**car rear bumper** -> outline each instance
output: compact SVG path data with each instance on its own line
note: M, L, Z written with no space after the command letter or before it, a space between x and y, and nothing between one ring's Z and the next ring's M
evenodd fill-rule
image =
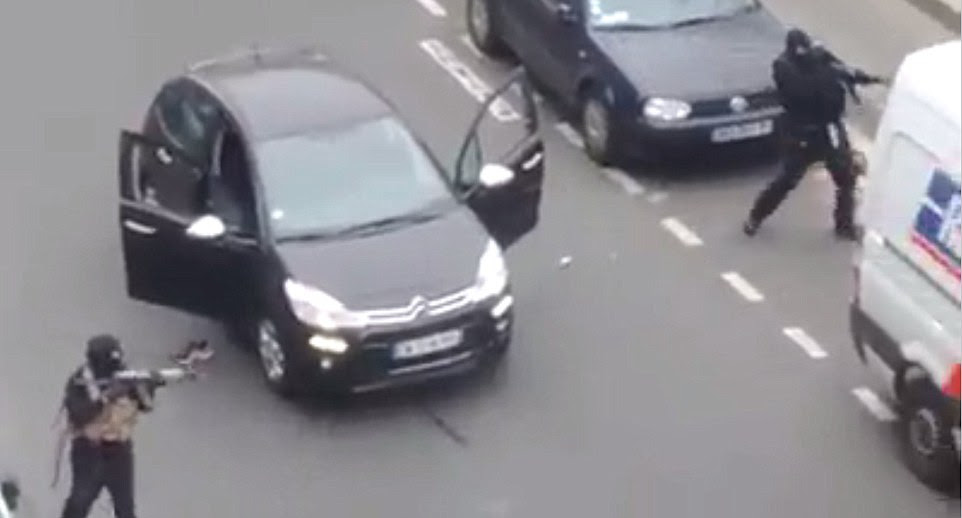
M652 155L665 156L691 156L692 151L711 152L724 148L730 148L775 141L780 130L782 109L778 108L768 108L745 113L711 117L696 118L673 122L653 122L636 118L620 121L621 129L617 143L620 154L627 157L643 157ZM762 129L766 127L770 129L759 133L748 131ZM738 134L733 128L742 128L742 134Z
M425 323L415 323L367 331L364 336L350 340L350 348L346 354L339 356L309 350L308 361L312 362L318 383L323 390L333 392L364 393L423 383L442 378L463 375L479 368L486 358L508 347L513 325L513 309L509 307L503 314L493 316L493 308L506 296L511 304L510 295L505 295L490 302L477 305ZM400 361L394 357L394 347L400 341L429 336L455 329L462 330L462 339L458 345L446 350ZM305 330L304 347L310 348L306 343L310 330Z

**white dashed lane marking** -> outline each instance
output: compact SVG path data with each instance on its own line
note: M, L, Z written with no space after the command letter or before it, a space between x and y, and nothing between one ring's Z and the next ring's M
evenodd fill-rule
M468 34L463 34L460 36L460 40L468 50L478 58L483 59L485 58L484 54L475 46Z
M668 194L663 191L655 191L648 195L647 198L648 201L653 204L657 204L662 202L668 198Z
M493 93L493 89L468 66L459 59L456 54L440 41L435 39L422 40L419 45L431 58L454 78L468 93L480 103L485 102ZM500 122L510 122L520 120L522 116L506 101L500 97L489 105L488 111Z
M681 243L687 247L697 247L703 245L703 241L690 229L680 221L678 219L669 217L671 218L666 218L661 221L661 226L675 236Z
M733 271L721 274L722 279L726 281L733 289L749 302L757 303L764 300L765 296L743 277L738 273Z
M562 122L555 125L556 130L572 145L580 149L584 149L584 143L583 139L579 133L567 123Z
M435 0L417 0L420 5L427 11L432 15L436 17L446 17L447 13L446 9L439 3Z
M896 420L896 415L888 405L873 391L866 387L859 387L852 390L852 393L873 416L880 421L885 422L891 422Z
M644 194L645 190L643 186L624 172L620 170L611 168L601 168L601 174L608 180L622 188L629 196L638 196Z
M828 356L827 352L810 336L802 329L796 327L791 327L783 329L784 334L798 345L813 359L822 359Z

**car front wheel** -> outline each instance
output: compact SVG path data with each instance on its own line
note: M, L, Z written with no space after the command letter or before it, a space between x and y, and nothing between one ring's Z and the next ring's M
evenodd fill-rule
M585 151L590 158L599 165L606 166L613 162L614 158L611 111L600 93L596 89L588 92L583 96L580 113L582 134L584 139Z
M491 0L467 0L467 23L468 33L472 43L482 52L490 57L498 58L506 56L509 52L507 46L501 38L491 10Z
M906 387L901 407L900 437L909 469L924 483L934 489L945 492L958 489L960 469L958 455L954 450L951 426L942 408L942 395L928 380L919 380L911 383Z
M273 391L284 397L292 397L306 389L306 379L301 373L301 367L285 345L276 326L270 319L262 318L256 323L256 348L262 373L266 382Z

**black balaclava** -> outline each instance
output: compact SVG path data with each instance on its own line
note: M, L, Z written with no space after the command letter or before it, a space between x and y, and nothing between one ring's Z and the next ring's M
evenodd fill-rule
M115 372L124 368L123 351L117 338L111 335L104 334L95 336L88 340L86 355L88 364L96 378L104 378L111 377Z
M797 63L804 64L808 64L812 62L812 57L813 43L809 35L805 32L799 29L792 29L787 33L785 42L786 52L790 58Z

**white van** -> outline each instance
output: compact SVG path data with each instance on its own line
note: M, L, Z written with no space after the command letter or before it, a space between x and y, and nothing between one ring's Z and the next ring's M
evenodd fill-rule
M959 487L960 363L962 356L962 290L960 286L960 165L962 154L962 45L956 40L914 52L905 58L896 76L869 160L868 182L858 216L865 231L855 261L855 289L850 316L853 338L859 357L881 375L900 411L900 429L908 466L920 480L937 489L948 490Z

